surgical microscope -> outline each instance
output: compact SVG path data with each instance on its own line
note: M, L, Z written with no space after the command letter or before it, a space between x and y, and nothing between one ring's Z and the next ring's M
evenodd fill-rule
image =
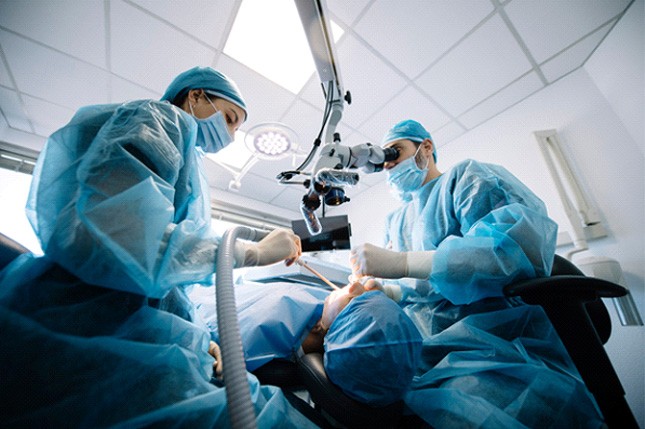
M310 152L301 165L294 170L279 173L276 178L282 184L301 184L308 190L301 200L300 209L310 234L315 235L322 233L322 226L315 211L323 204L328 205L340 205L350 200L345 194L344 187L356 185L361 177L354 169L359 169L366 174L382 171L384 163L398 158L398 151L392 147L384 149L367 142L352 147L341 145L341 137L336 128L341 119L345 101L351 105L351 92L344 92L329 23L324 14L323 0L295 1L316 66L326 100L322 126ZM310 172L304 170L311 163L320 147L320 153ZM303 175L309 177L303 181L298 182L291 179L299 175ZM321 140L324 131L324 140Z

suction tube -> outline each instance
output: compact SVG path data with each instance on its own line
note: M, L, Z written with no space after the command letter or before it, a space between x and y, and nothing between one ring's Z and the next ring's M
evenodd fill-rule
M224 381L226 385L226 392L229 416L232 428L256 428L255 413L248 384L238 319L236 309L233 285L234 247L237 238L258 241L268 233L246 227L239 226L230 229L224 234L217 258L216 289L216 303L222 360Z

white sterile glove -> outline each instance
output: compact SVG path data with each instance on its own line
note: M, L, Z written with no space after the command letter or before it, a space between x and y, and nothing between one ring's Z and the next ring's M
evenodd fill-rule
M353 275L360 277L366 275L383 278L397 278L409 277L421 279L428 279L432 269L432 259L435 251L398 252L390 251L367 243L356 247L350 252L350 259Z
M236 267L243 267L268 265L285 260L287 266L292 264L302 255L300 238L289 229L279 228L271 232L259 242L256 243L246 242L238 240L235 246L235 255Z
M399 285L395 285L389 284L383 285L373 278L370 278L362 284L367 291L375 290L379 290L383 292L391 299L398 303L401 301L402 293L401 289Z

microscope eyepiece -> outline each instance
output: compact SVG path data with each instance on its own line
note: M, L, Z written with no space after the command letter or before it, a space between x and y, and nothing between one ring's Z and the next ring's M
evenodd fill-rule
M395 148L391 147L389 147L383 149L384 155L384 162L392 161L396 160L399 156L399 150Z

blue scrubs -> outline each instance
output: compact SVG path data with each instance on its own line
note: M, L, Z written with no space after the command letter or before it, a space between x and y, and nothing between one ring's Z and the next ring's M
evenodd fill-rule
M405 399L407 406L434 427L498 428L503 427L601 427L602 421L598 409L542 308L507 300L503 295L503 287L518 280L549 276L555 250L557 225L548 218L544 204L504 168L469 160L459 164L411 194L412 199L388 216L386 244L396 251L436 250L430 281L403 279L399 281L403 293L402 306L424 337L422 363Z
M196 124L189 115L166 102L145 100L116 105L93 106L80 109L69 124L50 137L36 165L27 211L46 255L40 258L24 254L0 272L0 366L3 372L0 382L0 427L129 427L152 426L229 427L225 390L210 383L213 359L207 352L210 338L206 327L198 324L184 287L197 282L212 284L218 240L210 231L209 199L195 147ZM259 427L314 427L292 407L277 387L261 387L256 378L248 375Z

